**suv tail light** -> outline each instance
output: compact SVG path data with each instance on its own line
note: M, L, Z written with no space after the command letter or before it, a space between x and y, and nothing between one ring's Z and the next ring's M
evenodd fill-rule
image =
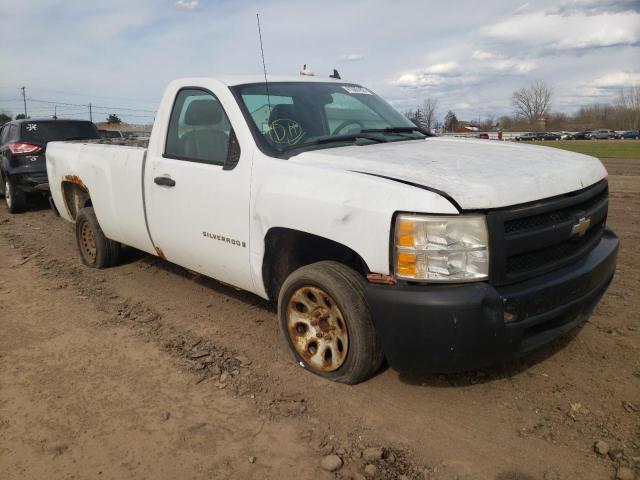
M26 143L16 142L14 143L10 143L8 146L12 154L33 154L41 151L43 147L36 145Z

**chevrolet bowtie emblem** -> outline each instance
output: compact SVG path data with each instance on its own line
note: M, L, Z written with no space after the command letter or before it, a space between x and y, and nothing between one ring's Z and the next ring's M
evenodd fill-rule
M590 225L591 219L588 217L581 217L577 224L573 225L571 232L571 237L580 237L584 235L587 231Z

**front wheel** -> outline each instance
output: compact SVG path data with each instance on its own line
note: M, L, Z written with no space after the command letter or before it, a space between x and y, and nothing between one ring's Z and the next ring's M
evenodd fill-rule
M278 314L280 327L290 351L299 365L315 374L337 382L355 384L372 377L382 364L383 356L381 342L372 322L364 291L364 278L352 269L338 262L324 261L303 267L293 272L284 283L281 289L278 302Z
M86 265L93 268L104 268L116 265L119 259L121 247L120 243L114 241L107 238L104 234L99 224L92 207L84 207L78 214L76 220L76 240L82 262Z

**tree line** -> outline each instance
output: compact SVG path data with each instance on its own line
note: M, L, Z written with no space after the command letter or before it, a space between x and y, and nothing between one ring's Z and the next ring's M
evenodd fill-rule
M640 85L621 89L612 101L582 106L574 114L552 111L553 89L545 82L539 80L514 91L511 97L512 114L497 117L489 116L475 122L468 122L482 131L502 130L507 131L578 131L605 128L615 130L640 130ZM447 111L442 120L438 119L437 112L438 100L429 96L414 110L403 112L414 124L426 130L441 130L447 132L457 132L462 122L452 110Z

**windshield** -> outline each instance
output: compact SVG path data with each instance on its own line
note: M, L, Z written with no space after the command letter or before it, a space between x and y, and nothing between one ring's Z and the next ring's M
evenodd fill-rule
M366 88L353 84L310 82L278 82L268 84L268 97L266 84L240 85L232 88L251 126L254 136L261 147L272 155L287 156L313 149L350 145L426 138L414 124L379 97Z
M58 141L78 139L95 139L99 138L99 134L94 124L87 121L37 121L31 122L27 121L22 123L20 139L25 142L45 145L51 141Z

